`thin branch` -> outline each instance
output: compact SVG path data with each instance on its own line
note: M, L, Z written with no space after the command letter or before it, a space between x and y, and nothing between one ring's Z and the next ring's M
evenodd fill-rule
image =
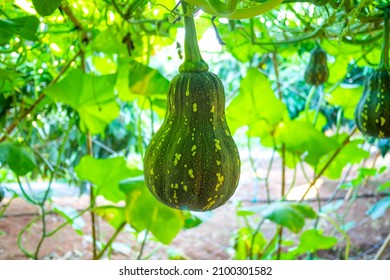
M106 251L111 245L121 231L122 231L126 224L126 222L123 222L116 230L102 250L97 254L95 259L100 259Z
M339 147L337 148L333 154L326 163L321 170L316 176L306 191L302 197L300 201L303 201L311 189L315 184L317 181L323 174L329 166L341 151L349 142L352 135L356 132L357 128L355 127L352 131Z
M384 254L386 250L390 245L390 232L380 248L376 254L374 258L374 260L378 260L381 259Z

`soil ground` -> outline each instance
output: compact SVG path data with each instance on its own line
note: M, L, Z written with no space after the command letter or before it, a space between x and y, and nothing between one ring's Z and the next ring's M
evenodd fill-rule
M198 259L230 259L234 257L233 242L233 233L244 223L236 214L236 202L240 201L247 206L251 206L264 204L266 199L265 181L256 181L251 166L243 166L240 185L232 199L225 205L209 213L202 214L208 216L206 221L194 228L181 231L168 247L152 241L146 243L142 256L154 259L166 259L175 255L179 258ZM348 234L351 241L350 259L373 259L386 238L390 232L390 209L382 217L373 220L366 213L370 206L381 198L372 196L379 182L390 181L390 172L386 171L381 177L369 181L365 187L359 191L359 197L352 202L343 222L351 225ZM90 215L88 213L82 216L86 224L83 228L84 235L77 234L71 226L66 226L51 237L44 240L39 255L42 259L91 259ZM24 226L37 216L39 210L22 199L18 198L13 200L0 221L0 259L27 259L17 246L17 237ZM126 229L116 237L110 259L136 259L139 255L141 241L136 241L130 229ZM333 201L345 200L341 207L334 211L332 215L337 221L345 212L351 194L346 190L337 190L338 182L322 179L316 186L324 205L327 198L337 196ZM326 259L339 259L343 257L345 243L342 235L334 231L334 227L321 220L319 227L324 230L324 234L332 234L338 237L340 241L334 249L319 253L319 257ZM53 197L53 201L56 205L72 207L79 210L86 208L89 202L87 196L66 195L66 190L59 197ZM271 200L280 198L281 178L281 161L275 160L272 171L268 178ZM22 246L30 252L35 249L39 241L41 230L41 224L37 223L29 231L24 233L21 239ZM303 175L296 173L295 186L289 197L291 199L299 199L307 187L307 183ZM108 241L114 230L106 222L99 220L99 233L102 240ZM52 213L47 216L47 226L49 230L57 227L64 221L62 217ZM262 231L267 238L271 238L275 233L276 227L271 222L263 224ZM255 162L258 174L264 175L268 166L268 161ZM309 202L316 210L318 205L314 187L308 196ZM287 186L293 181L294 175L292 170L287 170L286 175ZM379 159L378 166L390 166L388 157ZM295 241L299 236L284 229L284 235ZM388 247L382 256L383 259L390 259L390 251ZM353 170L345 180L353 179Z

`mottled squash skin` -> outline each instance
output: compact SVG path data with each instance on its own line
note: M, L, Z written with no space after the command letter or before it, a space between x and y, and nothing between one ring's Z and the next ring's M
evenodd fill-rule
M214 209L224 204L234 193L237 187L240 175L240 161L238 151L227 125L225 115L225 101L223 85L218 77L214 73L207 72L180 73L172 80L168 96L168 108L163 124L152 138L144 156L144 171L146 184L155 197L163 203L173 208L196 211L205 211Z
M318 47L316 47L311 53L309 65L307 67L305 71L304 78L306 83L311 85L318 86L324 83L328 80L329 74L329 72L327 64L327 54L322 48Z
M382 138L390 138L390 71L387 69L378 69L370 76L367 83L364 88L362 96L355 110L355 121L359 130L365 134L373 137Z

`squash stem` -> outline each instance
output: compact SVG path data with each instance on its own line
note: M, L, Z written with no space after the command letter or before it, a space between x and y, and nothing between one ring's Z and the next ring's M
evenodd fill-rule
M390 30L389 25L389 13L390 7L386 7L384 11L385 14L384 19L384 29L383 46L379 68L382 69L389 69L389 34Z
M208 71L209 68L207 64L203 59L200 52L197 39L195 23L192 15L188 15L187 5L188 5L185 1L181 1L184 17L185 38L184 45L184 51L185 57L184 62L179 68L179 73L188 72L203 72Z

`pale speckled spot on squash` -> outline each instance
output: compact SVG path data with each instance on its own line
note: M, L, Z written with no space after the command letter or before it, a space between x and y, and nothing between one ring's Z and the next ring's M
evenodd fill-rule
M186 91L185 94L187 96L191 95L190 94L189 88L190 84L190 80L188 80L187 85Z
M179 160L180 160L182 155L177 153L175 153L174 165L176 166L177 165Z
M193 112L197 112L197 103L193 103Z
M215 187L215 191L218 192L220 187L221 187L224 181L224 176L219 173L216 174L218 182L216 186Z
M195 156L197 147L196 145L193 145L191 149L192 155L193 156Z
M214 139L216 150L217 152L217 150L221 150L220 141L221 140L215 139Z
M211 108L210 112L213 113L215 112L215 108L214 104Z
M387 120L383 117L380 117L381 122L381 126L385 126L384 125L386 121Z
M209 202L204 208L203 206L203 210L207 210L211 208L215 203L217 201L213 200L212 200L211 196L208 200Z
M381 106L380 105L382 104L378 103L376 107L375 112L378 113Z
M188 173L191 178L195 178L193 173L193 169L189 169L188 172Z

